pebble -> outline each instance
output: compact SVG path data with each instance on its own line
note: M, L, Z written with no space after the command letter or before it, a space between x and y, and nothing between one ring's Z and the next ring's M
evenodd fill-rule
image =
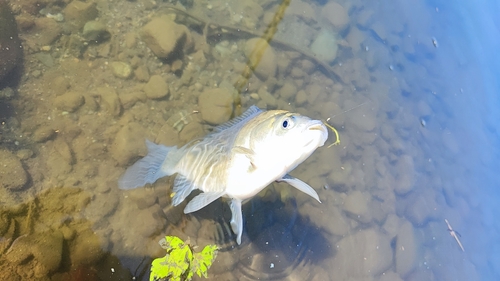
M234 93L230 90L226 88L215 88L206 90L199 95L198 103L200 110L201 116L204 121L210 124L215 125L221 124L228 121L233 113L234 107Z
M111 62L110 65L114 76L122 79L126 79L130 78L132 73L132 69L131 65L125 62L117 61L115 62Z
M72 91L68 91L62 95L55 98L54 104L55 104L57 108L63 111L74 112L84 104L84 98L82 94L78 92Z
M23 188L27 184L28 180L28 175L26 171L25 171L21 162L13 153L7 150L0 150L0 157L1 161L0 168L0 187L11 190L19 190Z
M159 75L152 75L147 84L144 87L144 93L145 91L147 97L151 99L158 99L165 98L169 93L169 89L168 85L163 78Z

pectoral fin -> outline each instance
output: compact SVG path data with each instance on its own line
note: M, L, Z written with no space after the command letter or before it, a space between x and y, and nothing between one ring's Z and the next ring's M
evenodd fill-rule
M224 195L224 192L204 192L206 193L201 193L193 198L187 205L184 210L185 215L186 214L197 211L204 207L208 205L220 197Z
M318 195L314 189L306 183L302 181L287 174L281 179L277 180L279 182L283 181L289 184L299 190L303 192L317 200L317 201L321 203L321 202Z
M237 236L237 237L236 241L239 246L241 243L241 239L243 228L243 222L241 205L241 201L239 200L233 199L230 204L230 208L232 213L231 223L231 227L233 231Z

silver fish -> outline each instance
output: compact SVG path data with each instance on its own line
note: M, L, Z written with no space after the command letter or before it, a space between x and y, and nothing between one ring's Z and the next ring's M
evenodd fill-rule
M189 202L184 210L185 214L197 211L206 206L220 197L227 197L231 199L230 208L232 213L231 228L237 236L237 243L241 244L243 222L241 206L243 201L254 196L273 181L286 182L320 202L318 195L313 188L301 180L292 177L287 174L312 154L316 148L323 146L329 134L323 123L298 114L280 110L264 111L253 105L242 115L214 128L213 132L200 139L191 142L180 148L158 145L146 140L148 154L131 166L119 180L118 185L120 189L131 189L143 186L165 176L177 174L174 184L172 204L177 207L195 188L203 191Z

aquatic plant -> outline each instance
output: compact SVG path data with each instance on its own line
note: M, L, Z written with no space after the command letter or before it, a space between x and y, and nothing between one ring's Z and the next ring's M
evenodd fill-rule
M194 247L189 244L189 239L186 243L176 236L167 236L159 241L160 246L168 252L165 257L155 259L152 263L150 278L150 281L168 280L171 281L184 281L191 280L195 273L199 276L207 277L207 271L211 266L216 257L218 249L216 245L206 245L201 252L197 253L193 251Z

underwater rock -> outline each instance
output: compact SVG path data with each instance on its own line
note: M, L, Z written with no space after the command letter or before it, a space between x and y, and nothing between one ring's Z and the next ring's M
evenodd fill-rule
M32 136L33 141L40 143L45 142L50 139L55 138L53 137L57 134L56 133L51 127L43 126L38 128L34 131L34 132Z
M98 15L97 4L93 2L73 1L67 5L63 11L66 20L65 20L70 30L76 32L81 30L87 22L95 19Z
M132 69L131 65L125 62L117 61L109 63L114 76L118 78L125 79L127 79L131 77L132 73Z
M106 110L106 111L110 113L111 115L116 116L120 115L121 111L121 105L120 100L116 92L113 88L109 87L105 86L107 87L101 87L97 88L96 92L100 97L100 103Z
M233 112L234 97L232 92L226 88L218 88L214 89L210 89L205 91L199 96L198 102L202 119L206 122L215 125L221 124L229 120Z
M83 265L91 265L96 263L103 258L108 247L107 241L105 241L97 236L90 228L79 233L75 240L70 243L70 257L71 263L73 268Z
M244 52L249 61L251 65L255 67L255 73L260 79L265 80L276 75L277 67L276 55L274 50L264 39L260 38L253 38L246 41ZM262 49L262 52L259 50Z
M0 165L0 187L12 190L18 190L23 188L26 184L28 180L28 176L22 165L21 161L12 153L6 150L0 150L0 158L2 162L2 165Z
M19 63L22 53L22 48L17 32L17 25L11 10L8 4L4 0L0 0L0 83L6 75Z
M59 24L52 18L42 17L43 18L38 18L34 20L35 25L32 32L40 35L36 37L36 46L40 47L50 45L61 35L63 31Z
M123 127L119 130L111 147L110 150L112 157L121 165L125 165L135 158L141 155L145 155L147 151L144 139L145 133L143 128L137 123L129 123Z
M390 245L390 241L387 236L373 229L362 230L352 235L346 237L339 241L336 246L338 251L334 258L331 271L336 273L339 280L345 280L350 279L355 280L359 280L365 277L378 275L390 268L393 263L393 252Z
M396 180L394 188L395 193L399 195L404 195L410 192L414 188L415 184L415 171L413 159L410 155L404 155L400 157L395 165L395 169L397 174L396 176Z
M395 251L396 272L401 276L405 277L409 273L410 273L417 264L417 254L418 246L416 240L414 229L410 222L406 221L402 225L399 230L397 236Z
M154 75L152 76L151 76L148 82L144 87L144 93L145 91L147 97L151 99L160 99L166 97L169 93L169 89L168 85L163 78L159 75Z
M186 26L180 25L165 17L157 17L144 26L141 32L141 38L157 57L167 59L174 55L178 51L189 49L192 45L193 40L191 38L190 32Z
M54 103L58 109L65 111L72 112L76 111L80 106L84 104L84 99L83 95L77 92L71 91L69 91L64 94L55 98Z
M43 233L37 233L18 237L12 245L5 255L6 260L11 263L18 264L25 262L31 263L35 276L40 277L44 276L51 272L53 272L59 268L61 262L63 243L63 235L59 232L47 232Z
M105 41L110 38L111 35L104 24L100 22L92 20L93 21L86 22L83 28L83 36L88 40L94 41L97 42L101 42Z
M370 209L369 204L371 200L369 193L364 193L360 191L353 191L345 198L343 208L344 211L351 215L354 219L364 223L368 223L372 218L371 210Z
M312 43L310 48L313 53L320 59L330 63L334 61L336 57L338 49L337 39L335 34L323 28Z
M333 28L337 31L342 31L346 27L349 20L349 17L345 9L339 4L335 2L331 1L323 7L321 11L321 14L322 18L327 20L328 22L332 24Z

